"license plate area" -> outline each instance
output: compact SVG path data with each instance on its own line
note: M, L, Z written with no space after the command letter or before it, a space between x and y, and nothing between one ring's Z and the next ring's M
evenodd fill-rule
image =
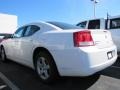
M112 59L114 57L115 51L114 50L112 51L107 52L107 54L108 60Z

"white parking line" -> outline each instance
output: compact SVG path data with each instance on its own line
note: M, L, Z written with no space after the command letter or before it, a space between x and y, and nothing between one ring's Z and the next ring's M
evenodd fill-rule
M116 66L111 66L111 67L120 69L120 67Z
M4 88L8 86L6 85L1 85L0 88L0 90L4 89Z
M12 83L7 77L0 72L0 78L13 90L20 90L17 86Z

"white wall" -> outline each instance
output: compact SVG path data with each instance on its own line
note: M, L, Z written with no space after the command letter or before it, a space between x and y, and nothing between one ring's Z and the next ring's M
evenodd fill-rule
M17 20L17 16L13 15L4 14L0 13L0 33L14 33L17 28L17 23L18 25Z

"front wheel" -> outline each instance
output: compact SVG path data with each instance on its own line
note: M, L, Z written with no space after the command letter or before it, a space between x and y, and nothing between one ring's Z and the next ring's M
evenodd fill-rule
M4 47L1 47L1 61L5 62L7 59L6 60L6 56L5 52Z
M58 78L57 68L56 67L55 63L53 59L50 55L51 54L47 54L49 53L42 51L44 52L40 52L36 55L35 60L35 67L36 71L39 76L41 81L45 83L49 83L52 82Z

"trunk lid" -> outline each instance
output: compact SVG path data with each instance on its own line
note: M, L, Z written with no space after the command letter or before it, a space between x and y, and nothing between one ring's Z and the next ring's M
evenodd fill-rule
M111 34L109 31L105 30L99 30L95 29L97 30L91 30L91 34L95 45L97 48L103 48L110 47L114 44L112 39Z

